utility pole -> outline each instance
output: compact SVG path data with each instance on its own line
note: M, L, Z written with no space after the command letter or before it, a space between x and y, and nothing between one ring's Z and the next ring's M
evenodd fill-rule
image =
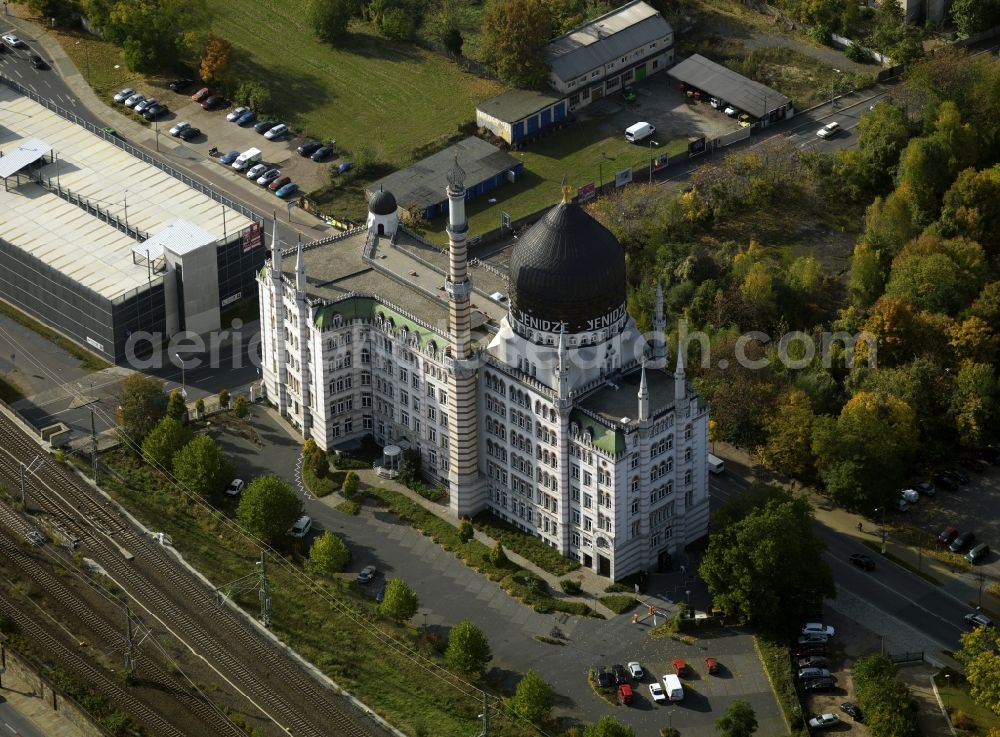
M261 571L259 596L261 608L261 621L264 626L269 628L271 621L271 615L272 603L269 588L269 584L266 572L266 553L262 551L260 563Z
M98 447L95 424L94 412L92 408L90 413L91 417L91 457L94 481L96 485L100 484L98 461Z
M483 691L483 702L481 718L482 718L482 731L478 737L489 737L490 722L488 694L484 689Z
M126 601L125 607L126 621L126 634L127 640L126 644L125 667L125 672L130 679L135 677L137 667L135 650L134 645L134 634L132 626L130 607Z
M26 474L30 472L34 469L35 465L40 459L40 455L36 455L29 464L20 463L20 485L22 509L24 512L28 511L26 496Z

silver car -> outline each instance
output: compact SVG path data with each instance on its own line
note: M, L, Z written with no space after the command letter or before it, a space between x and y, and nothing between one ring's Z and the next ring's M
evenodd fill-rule
M123 103L130 97L135 94L135 90L130 87L126 87L114 95L113 100L118 103Z
M145 96L141 93L135 93L129 97L125 100L123 104L127 107L132 108L134 107L145 99Z
M172 136L179 136L180 133L187 129L191 127L190 122L182 121L170 128L169 133Z
M156 97L151 97L143 100L134 106L134 111L141 113L153 106L158 104L159 102Z

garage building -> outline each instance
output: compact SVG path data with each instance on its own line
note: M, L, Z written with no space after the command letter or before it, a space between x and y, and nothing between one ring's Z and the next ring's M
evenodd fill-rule
M548 92L513 89L500 95L485 101L477 107L477 126L490 130L495 135L508 143L517 144L565 121L567 114L568 101L566 97Z
M790 99L781 93L697 54L678 63L668 71L668 77L683 91L693 90L718 99L759 121L766 118L767 122L776 122L794 114Z

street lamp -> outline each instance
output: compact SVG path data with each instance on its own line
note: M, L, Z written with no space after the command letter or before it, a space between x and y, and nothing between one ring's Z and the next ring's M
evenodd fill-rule
M688 608L690 609L690 598L691 592L690 590L686 590L686 596Z
M182 371L182 381L181 396L186 399L187 398L186 385L186 366L183 360L178 353L173 354L180 364Z
M650 150L649 167L649 183L652 184L653 166L653 158L652 151L654 146L658 148L659 143L652 139L650 139L649 152Z
M882 508L875 508L873 513L878 514L881 512L880 521L881 554L886 555L886 537L884 521L885 519L885 507Z
M606 160L610 161L614 161L614 157L608 157L604 151L601 151L601 158L599 161L599 177L598 192L601 193L603 192L603 161Z

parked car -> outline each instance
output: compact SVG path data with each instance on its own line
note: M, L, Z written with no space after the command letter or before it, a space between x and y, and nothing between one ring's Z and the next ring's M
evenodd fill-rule
M836 134L840 129L840 124L835 121L825 125L817 131L817 136L823 139L829 138Z
M724 104L719 98L715 97L710 97L709 102L712 108L717 110L723 108Z
M750 127L751 123L750 117L747 113L743 113L738 116L738 120L740 127Z
M827 637L833 637L835 634L835 628L821 623L811 622L813 623L807 623L800 629L800 635L821 634Z
M991 551L987 543L979 543L970 549L965 555L965 560L971 563L976 563L988 556Z
M307 157L311 156L316 151L324 145L320 141L312 140L311 141L307 141L297 147L297 152L300 156Z
M828 659L824 656L810 656L812 657L803 658L798 660L798 668L807 668L811 667L816 668L827 668L829 664Z
M323 161L331 157L332 153L333 153L332 148L325 146L321 146L314 150L312 154L310 154L310 160L318 162Z
M299 539L304 538L310 530L312 526L312 520L310 516L306 515L302 515L291 527L288 533L291 537Z
M617 695L619 703L623 705L631 705L634 701L634 695L630 685L628 684L619 684L617 688Z
M239 157L240 153L238 150L231 150L220 157L220 162L226 165L230 165Z
M368 584L377 576L377 568L373 565L366 565L359 573L356 578L356 582L360 584Z
M287 184L291 182L290 176L280 176L272 181L267 185L270 190L276 191Z
M649 683L650 696L654 702L665 702L667 699L662 685L658 682Z
M914 489L909 488L903 489L900 493L902 498L906 500L909 504L916 504L919 500L920 494Z
M601 667L596 670L595 677L597 684L600 688L611 688L614 684L614 680L612 674L603 667Z
M863 722L862 710L856 705L849 702L845 702L840 705L841 710L851 716L853 721L858 722Z
M131 96L135 94L135 89L128 87L121 90L113 96L114 102L118 103L122 103Z
M941 472L933 477L933 482L938 486L943 488L952 493L958 489L959 483L955 480Z
M800 636L797 641L797 645L825 644L829 641L829 636L822 633L812 633Z
M636 661L627 662L627 667L633 679L637 681L644 680L645 675L640 663Z
M282 199L288 198L296 193L300 186L294 182L290 182L275 190L276 196Z
M706 672L711 675L717 674L721 668L716 658L710 657L706 657L705 662Z
M794 654L796 658L810 657L816 655L826 655L827 652L825 643L811 643L803 645L799 645L795 650Z
M180 138L185 141L189 141L201 135L201 130L196 127L188 127L182 131L179 135Z
M986 627L991 628L996 626L994 621L990 618L980 613L976 612L977 613L970 613L965 615L964 619L967 624L973 627Z
M247 110L234 121L238 126L244 126L248 125L252 123L256 120L256 114L251 110Z
M208 87L204 87L193 94L191 99L196 102L200 103L214 95L213 91Z
M280 138L289 132L288 126L282 123L273 127L266 132L265 131L264 137L269 140L274 140Z
M234 109L226 115L226 119L231 122L235 121L246 112L249 111L249 107L241 106Z
M375 601L379 604L383 602L386 590L386 586L384 583L378 590L375 595Z
M171 81L168 85L169 89L176 92L181 92L187 89L194 84L194 80L187 78L182 78Z
M124 106L129 108L133 108L145 99L145 96L141 93L134 93L123 101Z
M958 529L952 526L947 526L937 537L937 542L944 545L949 545L958 535Z
M37 54L30 54L29 61L32 67L36 69L43 70L47 68L46 62Z
M223 106L225 102L224 97L220 95L211 95L200 104L204 110L213 110Z
M849 561L855 566L867 571L874 570L876 566L875 562L869 555L858 553L849 555Z
M824 668L809 667L807 668L803 668L798 671L798 678L803 681L812 680L818 678L830 678L831 674L829 670Z
M141 101L137 104L133 108L136 112L141 113L147 109L159 103L158 99L154 97L150 97Z
M686 663L683 659L677 658L672 660L672 665L674 669L676 675L680 677L684 677L688 675L688 668Z
M811 680L805 681L802 685L803 690L809 692L827 691L831 690L835 687L836 683L833 678L819 678Z
M956 553L960 552L972 544L975 540L975 534L967 531L956 536L949 545L949 551Z
M256 180L269 169L267 164L259 163L250 168L246 173L246 177L252 180Z
M271 128L278 124L278 121L268 120L258 121L254 126L254 130L259 134L263 134L267 132Z
M816 729L829 728L835 726L840 723L840 719L838 715L831 713L827 713L816 716L808 721L809 727Z
M951 467L944 470L943 474L963 485L967 485L970 481L970 477L962 469Z
M266 186L281 176L281 171L276 168L267 171L255 181L259 185Z
M925 481L915 484L913 488L920 494L925 496L932 497L936 495L936 489L930 482Z
M342 174L346 172L352 168L353 164L351 161L344 161L336 166L335 170L337 174Z
M17 48L26 47L26 45L19 37L11 33L7 33L0 37L4 43L13 48Z
M634 88L630 86L625 86L622 92L622 96L625 102L630 103L636 102L637 97Z
M148 121L153 121L169 113L169 109L166 105L157 104L145 110L142 114L143 118Z
M225 491L225 495L235 497L241 493L245 486L245 482L240 479L234 479L230 484Z
M904 499L900 497L892 502L891 506L898 511L903 512L907 512L911 505Z
M726 106L724 109L724 114L730 117L736 117L738 114L738 110L731 106Z
M616 664L612 666L612 672L615 684L616 685L629 683L630 678L629 673L621 664Z
M179 136L181 132L191 127L190 123L186 121L179 122L169 129L169 134L175 137Z

